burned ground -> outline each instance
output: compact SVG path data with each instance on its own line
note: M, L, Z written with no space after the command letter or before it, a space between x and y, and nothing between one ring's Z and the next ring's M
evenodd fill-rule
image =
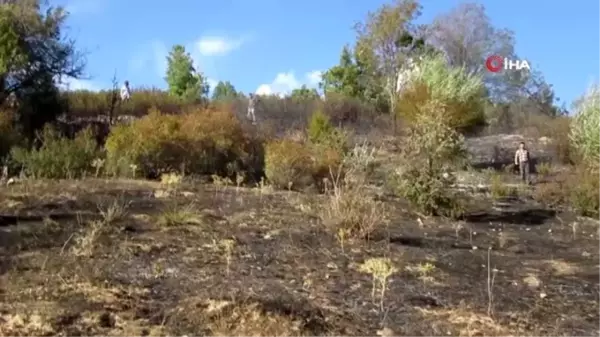
M328 196L255 187L226 187L186 181L174 192L166 193L161 183L148 181L84 179L80 181L26 181L0 189L1 212L6 222L0 227L1 335L374 335L585 335L598 334L598 222L565 212L551 211L523 196L494 201L483 193L477 196L479 206L460 222L412 214L401 200L380 193L389 212L386 226L369 239L341 243L322 225L319 213ZM384 300L372 299L372 276L358 271L358 265L372 257L388 257L400 270L389 278Z

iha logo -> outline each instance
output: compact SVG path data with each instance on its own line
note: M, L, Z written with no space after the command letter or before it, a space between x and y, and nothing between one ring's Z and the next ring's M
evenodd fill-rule
M530 70L530 66L526 60L514 60L503 57L496 55L492 55L486 59L485 65L488 71L495 73L499 72L502 70L520 70L525 69Z

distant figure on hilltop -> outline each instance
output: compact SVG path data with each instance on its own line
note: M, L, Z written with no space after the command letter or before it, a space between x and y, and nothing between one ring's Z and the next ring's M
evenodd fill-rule
M515 154L515 165L519 167L520 175L523 183L530 184L529 177L529 172L530 168L529 164L530 160L530 154L526 147L524 142L521 142L518 149Z
M129 86L129 82L126 80L124 83L123 87L121 88L120 95L122 101L127 101L130 99L131 95L130 89Z
M252 121L252 124L256 124L255 109L256 104L258 99L256 95L252 93L249 93L249 98L247 114L247 118Z

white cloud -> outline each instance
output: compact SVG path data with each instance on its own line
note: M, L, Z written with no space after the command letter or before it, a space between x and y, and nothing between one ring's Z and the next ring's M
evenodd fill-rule
M215 57L225 55L242 46L246 42L250 39L245 37L235 39L213 35L209 36L208 35L200 38L195 41L184 44L186 51L190 53L196 67L200 71L204 73L210 73L214 67L213 63L216 61ZM152 66L160 77L164 77L168 65L167 58L169 51L165 42L159 40L155 40L142 47L129 61L128 67L131 72L138 73L146 70Z
M209 77L209 78L206 79L206 83L207 82L209 86L211 91L214 90L214 89L218 83L218 80L214 79Z
M297 79L293 71L282 73L278 73L273 81L269 84L262 84L256 89L256 94L263 95L274 95L283 96L290 93L293 90L299 88L303 85L313 88L317 86L321 79L322 72L317 70L305 74L302 80Z
M309 72L307 75L308 80L311 85L316 86L321 82L323 72L319 70L314 70L316 71Z
M102 89L98 84L90 80L86 80L71 78L64 78L58 81L58 87L63 90L70 91L79 90L83 90L98 91Z
M241 38L231 39L233 38L218 36L204 36L195 42L195 46L200 54L200 55L205 56L222 56L227 54L231 52L236 49L240 48L245 41Z

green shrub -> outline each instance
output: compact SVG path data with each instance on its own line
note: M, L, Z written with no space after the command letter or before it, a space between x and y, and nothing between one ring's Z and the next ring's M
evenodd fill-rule
M63 138L52 126L47 126L37 135L42 145L39 149L13 148L11 152L11 159L26 172L25 173L36 178L43 178L58 179L83 177L88 173L95 171L92 167L93 160L101 156L95 139L92 130L88 128L78 133L74 139Z
M575 105L576 109L576 113L571 128L570 139L575 149L587 165L598 166L600 159L600 134L599 130L600 120L600 86L595 83Z
M322 110L316 109L311 116L307 133L308 135L308 139L312 144L321 145L338 149L344 153L347 149L347 138L344 132L340 129L333 126L328 116L322 111Z
M463 199L451 188L456 180L453 172L464 163L466 156L466 151L464 147L464 138L453 128L445 124L441 119L424 116L409 129L409 133L403 151L406 165L397 171L396 181L399 194L404 197L415 207L422 212L427 214L459 217L463 211Z
M261 162L254 157L260 154L260 145L245 132L236 117L229 112L199 110L179 115L166 115L153 108L150 114L128 125L120 125L113 128L106 142L107 158L107 167L110 173L116 175L131 175L135 172L145 176L157 176L162 173L175 172L212 175L232 175L241 170L258 170L251 165Z
M493 199L498 199L516 195L518 193L514 187L507 186L504 180L502 174L494 172L491 176L490 192Z
M314 111L310 119L308 131L308 137L311 142L316 143L320 143L328 140L328 139L334 131L334 127L331 123L329 117L323 113L319 108L318 110Z
M434 113L437 118L443 118L443 121L451 127L463 131L470 131L475 128L481 126L485 123L485 87L481 77L468 72L463 68L449 66L444 58L439 56L426 56L418 64L418 69L410 73L407 88L400 94L397 114L398 113L409 122L415 122L419 115ZM433 102L445 113L441 114L426 107Z

